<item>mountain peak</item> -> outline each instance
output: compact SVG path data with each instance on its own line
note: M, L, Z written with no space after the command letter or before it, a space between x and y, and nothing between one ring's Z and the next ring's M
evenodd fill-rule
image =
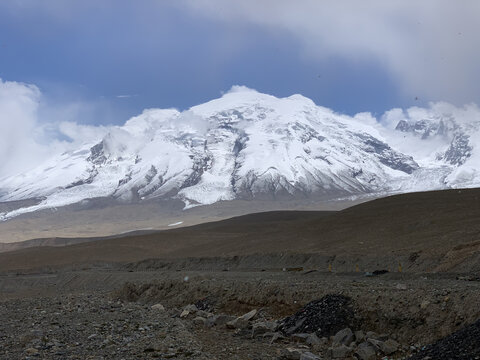
M264 198L305 198L330 199L367 194L376 194L478 185L480 180L475 163L477 155L473 140L479 135L457 120L463 113L452 112L449 116L439 116L432 110L409 109L397 126L397 130L385 132L370 114L361 114L353 118L316 105L309 99L301 95L279 98L242 86L234 86L231 90L219 98L181 112L174 109L149 109L127 121L124 126L112 127L107 135L96 145L55 156L34 170L0 181L1 201L44 198L39 204L5 213L2 218L9 218L25 212L71 204L87 199L104 197L128 201L140 201L153 198L182 200L186 207L213 203L222 200ZM425 148L435 149L427 154Z

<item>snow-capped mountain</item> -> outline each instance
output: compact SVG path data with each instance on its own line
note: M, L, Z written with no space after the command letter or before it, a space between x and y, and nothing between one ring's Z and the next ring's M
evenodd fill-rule
M110 197L125 201L137 201L154 198L179 198L187 207L241 198L271 197L305 197L316 196L332 198L371 193L385 193L480 185L475 141L479 135L480 120L472 121L466 109L453 111L446 105L422 111L397 112L395 129L390 130L365 113L352 117L337 114L300 95L278 98L241 87L237 87L220 98L182 112L172 109L150 109L126 122L124 126L115 127L100 141L82 146L49 159L32 170L0 181L0 201L40 198L39 204L0 214L4 219L35 210L72 204L89 198Z

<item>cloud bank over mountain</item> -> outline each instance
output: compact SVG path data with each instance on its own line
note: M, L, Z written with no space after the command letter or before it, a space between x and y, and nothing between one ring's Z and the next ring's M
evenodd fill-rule
M202 14L231 26L260 26L272 32L289 34L297 38L303 46L304 56L319 59L334 57L346 58L350 61L363 60L373 61L381 67L385 67L406 95L461 103L472 101L480 91L480 73L478 66L480 55L480 47L476 46L480 29L478 18L480 11L480 2L473 0L458 2L443 0L410 1L400 0L385 1L371 0L360 1L352 0L328 1L309 0L293 1L286 0L240 1L205 0L187 0L180 2L197 14Z
M4 81L0 78L0 160L0 178L29 170L51 156L67 150L84 142L94 141L100 139L107 133L108 129L103 126L92 126L79 124L75 122L63 120L71 117L68 113L75 112L71 109L67 111L62 104L52 104L46 105L40 89L34 85L11 81ZM46 117L41 114L51 115Z
M0 166L0 179L29 170L52 156L89 144L96 143L109 133L122 133L123 128L134 131L131 124L138 126L138 122L143 122L141 129L164 127L166 129L189 129L203 135L207 133L209 124L205 117L201 117L189 110L179 112L174 109L169 110L147 109L140 115L132 118L123 126L104 126L86 125L74 120L75 116L68 115L64 104L52 104L45 99L37 86L18 82L4 81L0 79L0 156L3 160ZM370 113L360 113L352 117L345 116L352 122L359 122L377 128L384 138L388 139L389 144L405 154L415 153L417 161L434 158L439 147L444 146L444 139L438 136L423 138L415 136L415 132L406 132L401 137L395 129L401 120L413 123L427 119L431 120L447 114L468 131L477 132L473 124L477 124L480 118L480 108L473 103L462 107L457 107L445 102L430 103L428 108L414 107L406 109L395 108L376 118ZM234 86L225 94L236 93L256 93L256 91L244 86ZM168 114L175 112L179 116L168 117L159 124L158 112ZM45 114L56 115L46 117ZM144 123L151 121L151 125ZM234 107L238 104L230 104Z

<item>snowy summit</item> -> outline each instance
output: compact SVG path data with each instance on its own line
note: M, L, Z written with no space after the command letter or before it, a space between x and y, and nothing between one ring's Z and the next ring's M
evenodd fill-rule
M311 100L300 95L278 98L243 87L236 86L222 97L181 112L174 109L149 109L118 127L112 127L100 142L83 145L75 150L56 155L29 171L0 180L0 201L8 201L39 198L41 203L0 214L5 219L36 210L67 205L93 198L110 197L123 201L138 201L154 198L177 198L184 202L186 208L234 199L303 197L336 198L366 194L378 194L448 188L480 186L479 155L476 148L480 135L479 109L474 106L459 109L444 103L432 104L429 109L391 110L379 122L368 113L350 117L316 105Z

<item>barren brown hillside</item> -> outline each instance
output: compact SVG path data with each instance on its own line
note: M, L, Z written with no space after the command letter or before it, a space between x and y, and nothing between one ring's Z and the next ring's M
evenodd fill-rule
M154 258L168 260L186 258L232 257L239 256L246 261L254 261L258 267L273 267L283 265L321 267L332 266L334 271L352 271L356 268L365 269L383 268L398 271L400 266L402 271L451 271L460 272L480 269L480 189L467 189L416 193L392 196L367 202L338 212L289 211L252 214L221 221L161 232L95 241L63 247L38 247L0 254L0 270L24 269L75 264L112 263L134 262ZM270 254L262 257L254 254Z

